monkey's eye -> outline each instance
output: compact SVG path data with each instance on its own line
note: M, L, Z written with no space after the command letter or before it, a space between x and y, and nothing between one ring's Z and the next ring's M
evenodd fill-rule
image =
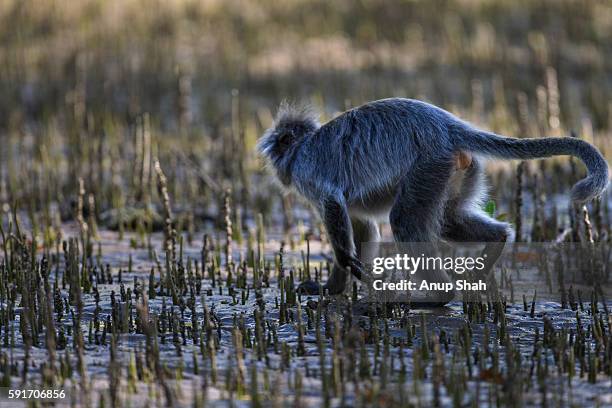
M293 138L293 133L289 131L287 131L280 134L278 140L279 145L284 146L282 147L287 147L291 145Z

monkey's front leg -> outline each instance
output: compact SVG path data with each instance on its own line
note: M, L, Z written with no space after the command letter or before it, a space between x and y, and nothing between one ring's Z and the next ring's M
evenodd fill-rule
M343 292L346 286L349 269L356 278L361 279L363 267L361 262L356 257L351 223L347 209L344 200L338 197L330 197L323 200L319 209L323 221L334 252L334 266L327 282L322 288L332 294L338 294ZM319 285L312 281L305 281L297 288L301 293L310 294L319 294Z

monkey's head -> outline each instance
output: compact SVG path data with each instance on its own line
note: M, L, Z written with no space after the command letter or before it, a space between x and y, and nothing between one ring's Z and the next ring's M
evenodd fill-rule
M282 102L272 125L263 135L258 142L258 150L268 161L274 168L280 181L286 186L291 185L291 171L294 157L303 141L310 135L316 132L320 126L317 116L311 108L307 106L297 106L286 102Z

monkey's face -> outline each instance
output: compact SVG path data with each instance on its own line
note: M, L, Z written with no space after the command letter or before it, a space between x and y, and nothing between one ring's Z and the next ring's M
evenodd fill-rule
M276 126L265 132L258 144L258 149L263 156L267 158L270 163L276 170L279 180L286 186L291 185L290 169L291 159L293 155L292 153L298 141L298 136L294 130L285 126Z
M284 103L280 107L272 127L265 132L258 142L258 149L261 154L268 159L269 163L274 167L281 182L286 186L291 185L291 170L298 151L303 142L308 136L317 131L320 126L315 114L308 107L298 107Z

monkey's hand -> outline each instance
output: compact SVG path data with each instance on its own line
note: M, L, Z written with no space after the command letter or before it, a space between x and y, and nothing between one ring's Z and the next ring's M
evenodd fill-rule
M301 282L297 289L297 294L308 295L318 295L325 292L325 288L320 282L311 280L306 280L308 281Z
M329 295L337 295L342 293L346 287L346 279L347 275L346 272L339 267L334 265L332 273L327 282L323 285L319 281L308 280L303 282L298 286L297 291L299 294L306 295L318 295L326 293Z
M360 260L356 258L351 256L348 262L347 261L347 266L348 268L355 278L362 280L363 274L363 264Z
M347 283L348 271L350 270L355 277L361 280L363 275L363 263L353 256L346 259L346 267L342 267L336 264L334 264L331 274L325 285L322 285L318 282L310 280L302 282L297 289L298 293L306 295L318 295L326 292L331 295L336 295L344 292Z

